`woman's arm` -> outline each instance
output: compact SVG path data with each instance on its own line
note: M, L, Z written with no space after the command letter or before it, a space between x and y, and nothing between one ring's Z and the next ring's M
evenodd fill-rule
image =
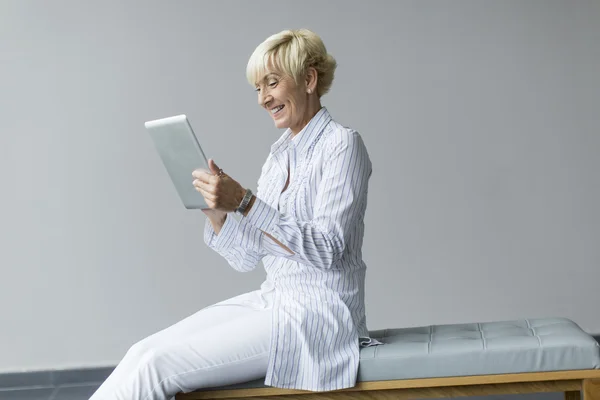
M265 234L265 239L255 235L246 237L248 247L256 251L283 257L320 268L332 268L342 256L353 224L364 213L369 180L372 169L371 163L364 143L357 132L337 131L332 133L331 144L325 151L327 155L323 167L323 176L316 193L314 206L313 219L309 221L299 221L286 214L282 214L256 196L248 214L239 222L241 226L252 225Z
M293 255L294 254L288 247L284 245L268 233L264 232L263 232L265 235L271 239L273 243L280 247L288 253ZM254 203L256 200L256 196L253 196L248 205L243 215L247 216ZM267 244L269 243L263 242Z
M207 216L213 228L214 232L218 235L227 217L227 213L221 211L209 209L205 209L201 211L203 211Z
M242 245L244 233L247 236L252 235L248 226L240 232L240 224L235 218L224 213L224 217L216 219L207 218L205 222L204 240L207 245L225 258L234 269L240 272L247 272L252 271L266 254L263 250L259 252ZM261 235L260 231L254 230L254 235Z

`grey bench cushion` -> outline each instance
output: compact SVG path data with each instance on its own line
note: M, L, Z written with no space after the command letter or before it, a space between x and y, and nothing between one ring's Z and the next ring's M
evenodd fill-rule
M574 322L565 318L540 318L519 320L462 324L453 324L381 330L372 331L370 336L381 341L384 345L362 348L357 381L371 381L497 374L586 369L600 369L600 346L593 337L585 332ZM266 387L261 379L255 381L208 390Z
M382 346L365 348L361 352L359 380L364 381L497 374L600 368L600 346L593 337L585 332L574 322L565 318L542 318L532 319L479 323L439 325L435 326L385 330L372 332L372 336L387 344Z

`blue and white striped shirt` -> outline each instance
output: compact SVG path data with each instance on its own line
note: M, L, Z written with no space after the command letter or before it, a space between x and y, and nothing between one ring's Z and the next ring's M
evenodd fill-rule
M364 290L366 266L362 259L362 250L368 183L373 167L360 134L335 122L324 106L311 120L303 130L293 137L289 128L272 146L259 178L255 203L247 215L238 221L229 214L218 236L206 219L204 242L226 259L233 268L239 271L252 271L262 259L267 275L261 290L275 290L271 350L265 384L274 387L318 391L335 390L355 386L358 367L360 345L380 344L376 340L370 339L365 317ZM268 233L291 250L292 255L263 233ZM282 193L288 174L289 164L290 186Z

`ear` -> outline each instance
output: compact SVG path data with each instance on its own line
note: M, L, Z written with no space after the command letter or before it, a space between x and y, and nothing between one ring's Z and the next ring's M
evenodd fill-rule
M306 88L306 92L310 94L311 93L315 93L316 91L317 84L318 80L318 74L315 68L313 67L308 67L306 74L306 80L305 78Z

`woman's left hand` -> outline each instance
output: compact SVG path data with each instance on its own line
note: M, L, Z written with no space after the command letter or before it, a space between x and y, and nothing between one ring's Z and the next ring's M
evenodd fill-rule
M197 169L193 171L192 176L194 177L193 184L196 190L201 193L210 209L226 212L232 212L236 210L241 202L246 191L240 184L220 169L212 159L209 159L209 165L210 171L203 169Z

